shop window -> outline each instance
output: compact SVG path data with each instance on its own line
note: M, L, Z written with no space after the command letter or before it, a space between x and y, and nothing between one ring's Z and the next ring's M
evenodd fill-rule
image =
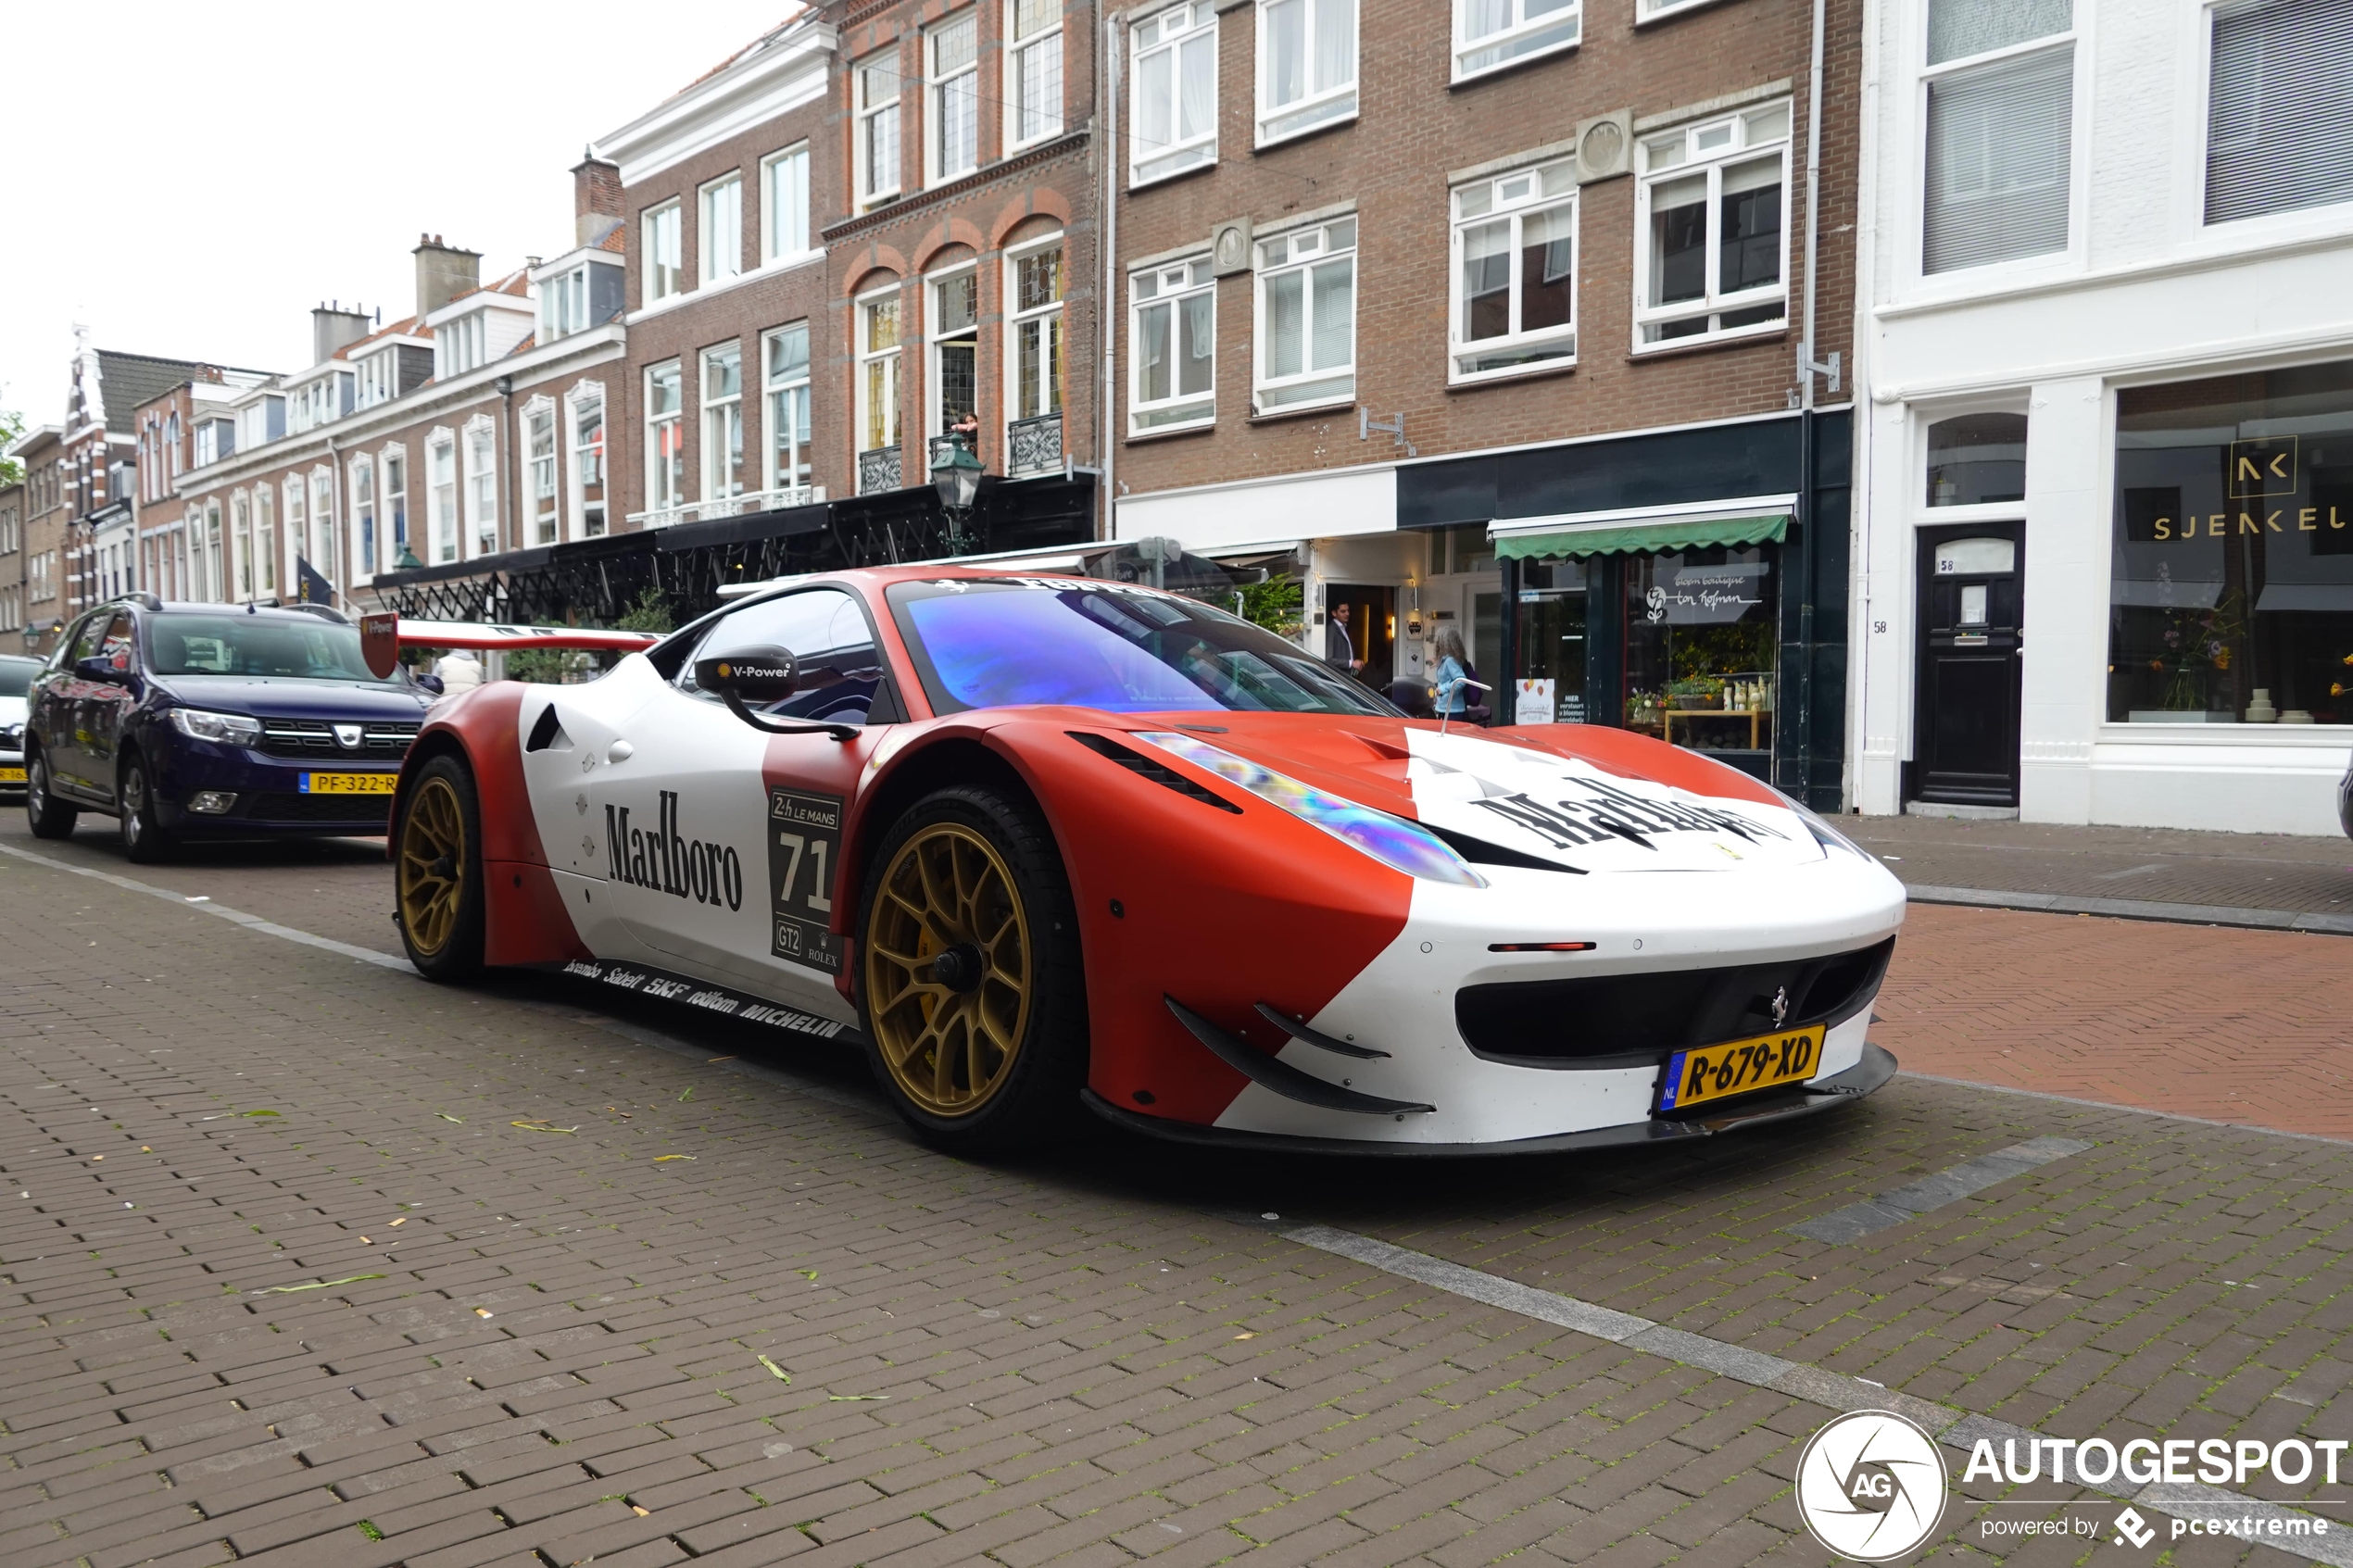
M1131 107L1131 186L1216 161L1216 25L1212 0L1196 0L1195 4L1176 7L1137 23L1131 31L1134 58Z
M1458 188L1453 194L1453 286L1451 378L1461 383L1533 369L1574 363L1576 349L1574 306L1577 184L1573 161L1525 169Z
M1575 46L1581 35L1581 6L1579 0L1455 0L1454 80L1460 82L1534 56Z
M1785 102L1686 127L1640 143L1637 226L1637 350L1783 330L1787 320L1786 206L1791 107Z
M2119 392L2108 718L2135 723L2353 723L2353 362L2334 363Z
M2069 245L2074 59L2072 0L1930 0L1924 79L1927 108L1922 271L1932 274L2066 250Z
M1986 413L1957 416L1928 426L1927 506L1937 507L2016 502L2024 498L2027 417L2021 414Z
M1501 699L1504 723L1586 722L1588 594L1588 562L1577 559L1527 561L1521 568L1517 611L1517 668L1511 692L1489 696L1491 709Z
M1771 551L1761 546L1714 546L1676 552L1629 556L1625 561L1625 723L1629 727L1695 750L1760 752L1769 748L1776 646Z
M2208 224L2353 200L2353 80L2341 66L2353 53L2353 0L2263 0L2215 8L2212 25L2205 218ZM2337 60L2339 67L2315 71L2315 62Z

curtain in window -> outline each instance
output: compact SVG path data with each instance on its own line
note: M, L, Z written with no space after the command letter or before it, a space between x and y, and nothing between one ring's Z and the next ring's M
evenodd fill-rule
M1266 8L1266 34L1270 51L1267 82L1270 102L1275 105L1290 104L1302 97L1305 92L1306 18L1307 0L1279 0Z
M2072 44L1930 83L1923 270L1933 273L2064 250L2069 243L2069 199L2071 133Z
M1503 31L1512 24L1512 0L1465 0L1465 37L1468 40L1479 39Z
M1269 379L1299 374L1303 369L1303 307L1304 272L1293 271L1269 278L1265 283L1266 349L1265 374Z
M1345 85L1355 79L1355 42L1354 11L1352 0L1317 0L1315 19L1315 87L1318 93Z
M1139 140L1144 144L1139 152L1147 157L1174 144L1172 78L1176 58L1175 51L1164 50L1147 56L1139 62L1138 87Z
M2206 213L2208 223L2353 200L2353 0L2270 0L2215 13L2213 25Z
M1215 74L1214 40L1213 35L1203 34L1183 43L1178 52L1181 56L1179 135L1185 139L1207 134L1214 130Z
M1141 311L1138 317L1139 400L1150 402L1162 400L1171 395L1169 342L1174 306L1162 304Z
M1189 395L1211 391L1214 347L1214 296L1205 293L1184 298L1177 307L1181 312L1183 354L1178 366L1178 393Z
M1344 258L1313 269L1313 368L1319 370L1345 367L1353 360L1353 258Z

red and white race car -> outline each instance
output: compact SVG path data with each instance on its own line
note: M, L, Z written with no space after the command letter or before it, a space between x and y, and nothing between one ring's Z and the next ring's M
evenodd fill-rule
M1817 816L1735 770L1629 733L1575 725L1471 731L1412 719L1286 640L1192 600L1129 584L934 565L801 579L735 602L581 685L494 683L435 706L405 763L393 814L398 920L410 958L428 977L459 981L489 965L537 966L863 1049L885 1093L923 1136L965 1151L1010 1150L1042 1137L1078 1102L1123 1128L1186 1140L1388 1153L1533 1152L1700 1135L1828 1108L1883 1085L1896 1064L1864 1035L1905 907L1902 885Z

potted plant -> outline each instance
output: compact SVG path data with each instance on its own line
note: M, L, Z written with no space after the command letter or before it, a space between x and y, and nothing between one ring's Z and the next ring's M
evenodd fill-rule
M1677 679L1668 685L1667 694L1674 707L1680 710L1704 709L1716 706L1718 696L1722 688L1721 680L1708 676L1690 676Z

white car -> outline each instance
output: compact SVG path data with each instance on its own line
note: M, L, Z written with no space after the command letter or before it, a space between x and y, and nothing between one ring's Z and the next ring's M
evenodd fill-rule
M44 661L33 658L0 655L0 794L21 794L26 786L24 735L28 716L27 692L31 681L44 667Z

